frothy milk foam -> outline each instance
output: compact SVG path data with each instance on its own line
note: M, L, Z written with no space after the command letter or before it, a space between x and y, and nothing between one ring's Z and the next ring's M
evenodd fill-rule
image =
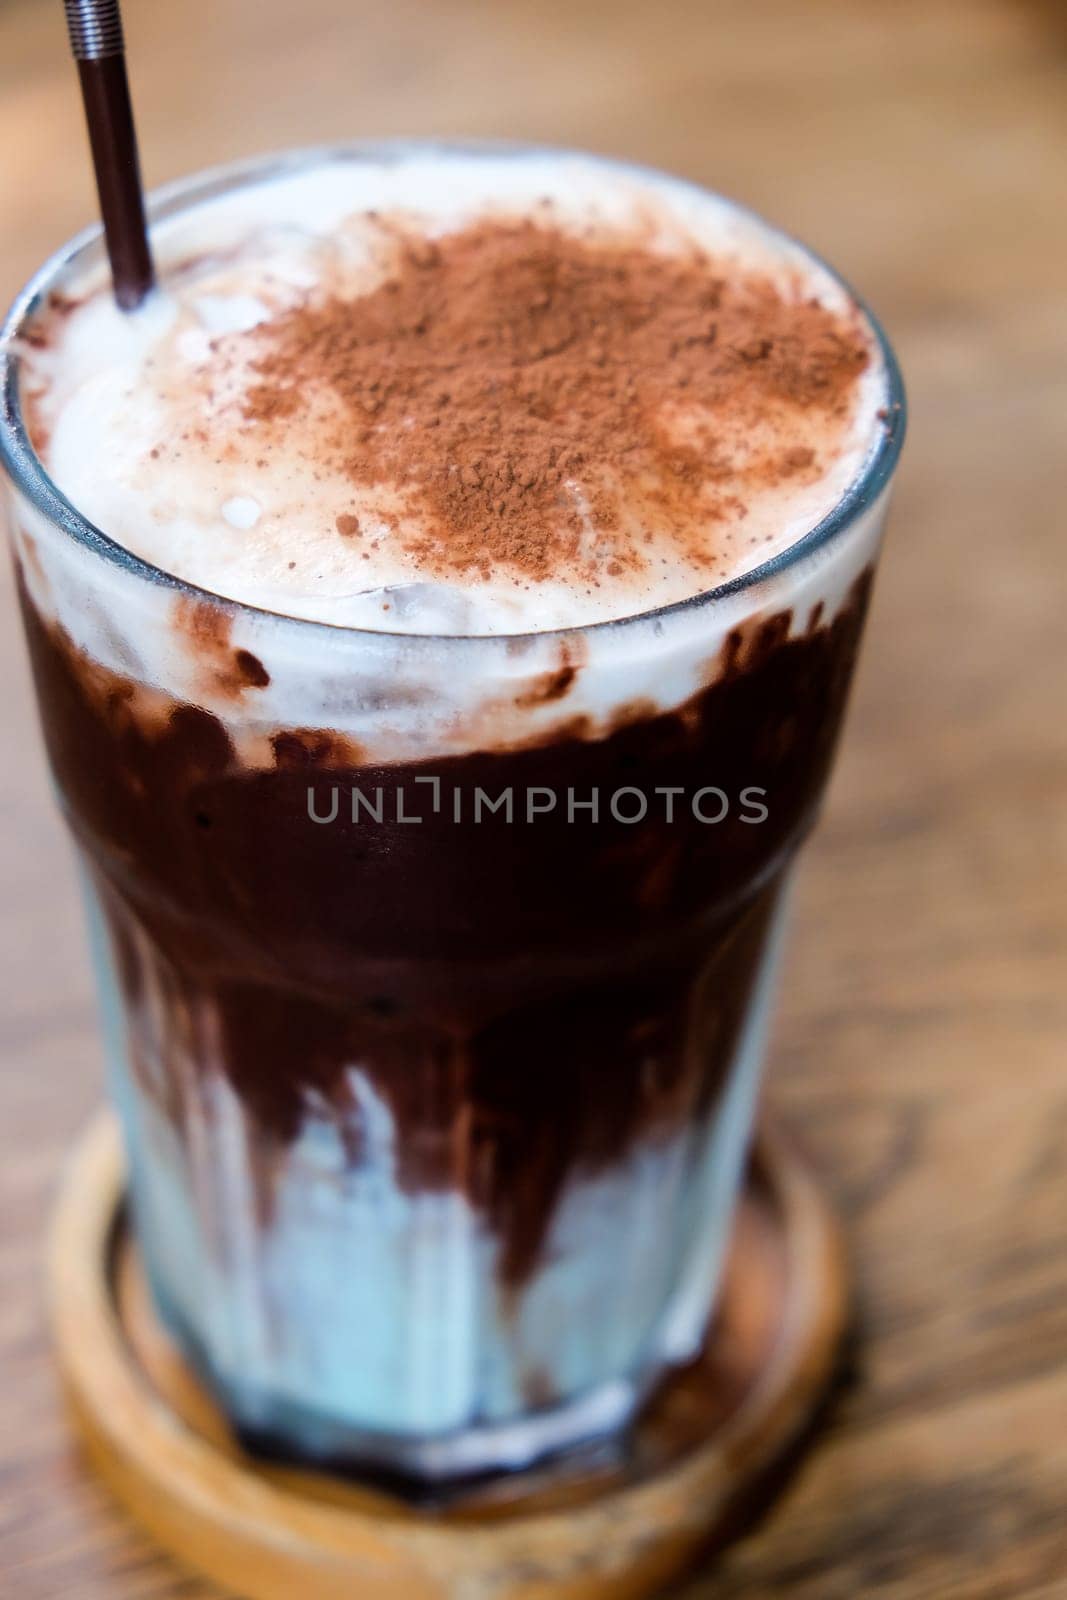
M745 213L683 184L560 153L521 156L451 152L377 161L330 159L191 206L161 223L153 235L163 287L132 317L117 311L102 272L63 284L64 306L29 353L26 383L39 453L54 482L91 522L150 564L222 597L293 617L393 632L460 634L518 633L577 626L635 614L687 598L750 570L794 543L826 516L860 472L880 433L887 381L872 338L839 284L803 251ZM308 446L306 427L272 432L268 446L243 411L269 324L326 289L352 298L382 282L382 218L434 240L487 217L513 218L535 212L562 230L625 239L639 226L657 251L706 250L718 272L755 271L770 277L786 298L812 299L852 319L870 341L870 360L843 415L795 414L788 438L815 448L818 470L748 489L744 505L710 517L699 564L647 526L632 532L652 544L650 560L613 574L610 563L531 578L501 565L440 578L404 546L418 511L383 521L383 495L346 479ZM560 484L560 505L581 515L588 487L579 468ZM356 542L338 533L338 508L357 519L365 536ZM673 425L685 433L684 407Z

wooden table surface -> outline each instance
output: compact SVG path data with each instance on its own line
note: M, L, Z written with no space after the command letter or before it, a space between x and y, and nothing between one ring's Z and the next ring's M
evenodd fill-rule
M1062 449L1067 400L1067 14L1052 0L809 0L401 0L356 6L349 0L126 0L146 172L152 182L260 148L353 135L443 132L547 139L633 156L725 188L809 238L867 293L899 347L912 399L911 434L847 743L821 833L805 863L771 1087L817 1158L848 1222L862 1333L854 1372L828 1429L764 1524L686 1594L815 1600L1050 1600L1067 1595L1067 968L1067 586ZM7 576L0 643L6 723L0 793L0 942L5 980L0 1028L0 1590L24 1600L206 1600L215 1593L150 1547L79 1467L62 1421L42 1323L41 1231L65 1148L101 1092L92 1000L70 861L48 792ZM5 299L41 257L91 216L91 189L58 0L7 0L0 11L0 288Z

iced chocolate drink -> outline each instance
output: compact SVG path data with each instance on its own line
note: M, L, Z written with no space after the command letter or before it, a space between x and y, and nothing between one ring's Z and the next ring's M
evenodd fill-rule
M515 1465L621 1426L669 1368L694 1356L706 1330L752 1118L784 881L817 812L847 699L899 437L899 384L882 338L838 280L800 248L726 202L665 178L563 153L400 148L317 153L193 181L158 201L154 237L162 287L133 316L114 309L97 240L77 243L43 271L8 323L5 426L16 568L49 754L82 865L94 932L113 1092L124 1120L138 1233L159 1309L250 1445L290 1457L436 1477Z

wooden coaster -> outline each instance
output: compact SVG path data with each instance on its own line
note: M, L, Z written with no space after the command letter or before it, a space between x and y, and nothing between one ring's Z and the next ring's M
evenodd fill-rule
M656 1593L703 1552L736 1532L737 1510L800 1435L828 1384L845 1318L846 1280L838 1227L810 1172L780 1132L762 1128L739 1213L718 1315L701 1358L662 1384L622 1442L574 1453L551 1466L499 1478L420 1508L381 1490L307 1471L262 1465L237 1448L220 1413L155 1317L125 1219L123 1158L116 1122L105 1112L94 1121L73 1156L57 1205L48 1254L52 1318L59 1359L78 1429L96 1467L136 1517L178 1556L247 1600L502 1600L619 1600Z

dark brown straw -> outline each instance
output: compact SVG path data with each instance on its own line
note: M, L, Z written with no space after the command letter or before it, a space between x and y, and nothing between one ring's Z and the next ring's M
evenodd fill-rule
M78 67L106 242L117 303L126 312L138 307L154 284L155 274L148 241L136 138L125 62L123 32L118 0L64 0L72 50Z

